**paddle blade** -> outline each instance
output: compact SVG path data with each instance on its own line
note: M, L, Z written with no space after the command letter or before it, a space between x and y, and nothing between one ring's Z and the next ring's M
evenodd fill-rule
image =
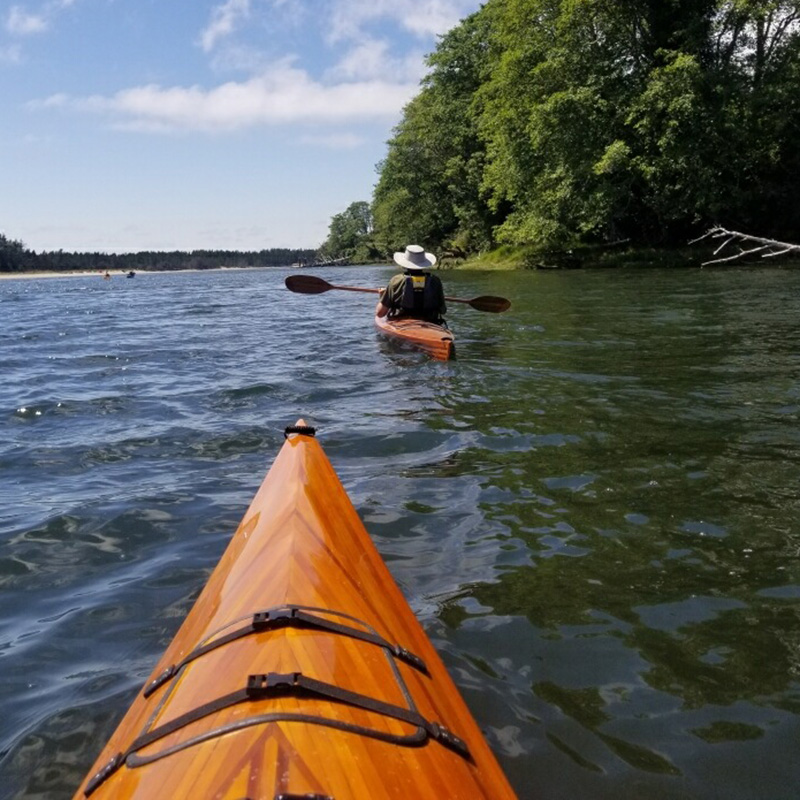
M285 280L285 284L288 289L293 292L305 294L318 294L326 292L333 287L326 280L310 275L290 275Z
M504 312L510 308L511 304L509 300L505 298L496 296L481 296L468 301L470 306L478 310L491 313L499 313Z

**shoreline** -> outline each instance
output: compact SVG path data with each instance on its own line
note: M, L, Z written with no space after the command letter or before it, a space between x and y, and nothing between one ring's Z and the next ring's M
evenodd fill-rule
M0 272L0 280L65 278L80 277L94 277L103 279L106 272L112 278L126 278L130 270L66 270L64 271L37 271L15 272ZM268 269L290 269L292 266L278 267L222 267L217 267L198 269L185 269L163 270L147 269L133 270L137 276L145 274L196 273L220 271L242 271Z

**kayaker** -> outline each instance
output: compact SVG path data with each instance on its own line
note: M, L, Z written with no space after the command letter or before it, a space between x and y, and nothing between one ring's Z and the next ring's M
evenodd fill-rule
M392 277L388 284L381 292L376 311L377 317L411 317L437 323L442 322L446 309L443 286L439 277L430 273L428 269L436 264L436 256L427 252L420 245L408 245L403 252L395 252L393 257L396 264L403 268L403 272Z

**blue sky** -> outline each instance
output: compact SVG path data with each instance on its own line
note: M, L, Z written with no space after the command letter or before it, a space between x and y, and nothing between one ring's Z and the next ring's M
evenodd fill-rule
M435 48L437 37L481 6L480 0L12 0L0 0L0 232L37 250L118 252L208 248L252 250L274 247L316 247L325 239L330 218L354 201L370 199L385 144L424 73L424 56Z

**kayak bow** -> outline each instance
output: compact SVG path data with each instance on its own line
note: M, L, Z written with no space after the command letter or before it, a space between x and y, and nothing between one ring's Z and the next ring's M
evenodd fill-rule
M378 798L390 800L416 798L514 798L514 793L444 666L381 559L319 443L302 420L287 430L287 439L209 581L150 678L112 736L76 797L94 800L220 798L226 800L292 798Z
M391 338L406 342L422 350L435 359L440 360L447 360L455 356L455 341L454 336L446 327L431 322L410 318L399 318L379 317L375 315L375 324L380 331Z

